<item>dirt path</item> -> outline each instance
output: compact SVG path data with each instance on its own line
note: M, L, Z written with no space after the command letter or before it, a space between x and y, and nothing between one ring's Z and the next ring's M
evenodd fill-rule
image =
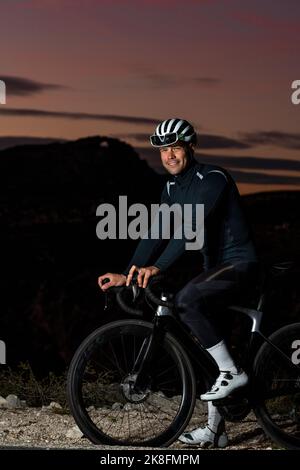
M0 409L0 448L18 447L25 448L86 449L112 449L108 446L95 446L87 439L82 436L79 430L76 426L72 417L67 414L59 414L54 410L47 408L26 408L20 409ZM242 423L227 423L227 429L230 444L226 449L271 449L276 447L270 440L266 438L262 430L257 423L254 415L250 414ZM184 449L191 448L177 441L170 446L170 449ZM190 424L190 428L202 424L200 416L194 416Z

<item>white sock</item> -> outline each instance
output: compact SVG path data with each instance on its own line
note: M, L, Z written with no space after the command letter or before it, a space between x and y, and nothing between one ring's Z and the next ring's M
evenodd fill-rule
M209 352L216 362L218 366L220 371L229 371L236 374L238 371L232 358L228 350L224 341L222 339L222 341L218 343L210 348L207 349L208 353Z
M215 407L211 401L209 401L208 404L208 426L213 432L217 433L218 429L218 427L223 418L222 417L219 412L216 406Z

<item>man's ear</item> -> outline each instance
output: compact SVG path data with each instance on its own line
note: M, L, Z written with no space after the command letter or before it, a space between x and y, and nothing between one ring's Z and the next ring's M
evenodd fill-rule
M194 152L195 148L195 144L193 143L188 143L188 145L191 151Z

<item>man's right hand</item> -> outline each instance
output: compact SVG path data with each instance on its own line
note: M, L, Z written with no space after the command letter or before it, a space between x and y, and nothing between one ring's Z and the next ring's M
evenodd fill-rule
M102 291L106 291L108 288L116 286L121 286L125 285L126 281L126 276L122 274L112 273L107 273L98 277L98 284ZM109 282L107 282L103 284L103 282L105 278L109 278Z

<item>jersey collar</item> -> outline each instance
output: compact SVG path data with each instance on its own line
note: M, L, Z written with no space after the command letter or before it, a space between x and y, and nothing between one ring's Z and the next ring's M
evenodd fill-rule
M183 185L188 184L194 173L195 167L197 163L197 161L192 157L190 161L189 161L187 165L182 172L177 175L173 175L172 177L172 181L176 182L179 186Z

